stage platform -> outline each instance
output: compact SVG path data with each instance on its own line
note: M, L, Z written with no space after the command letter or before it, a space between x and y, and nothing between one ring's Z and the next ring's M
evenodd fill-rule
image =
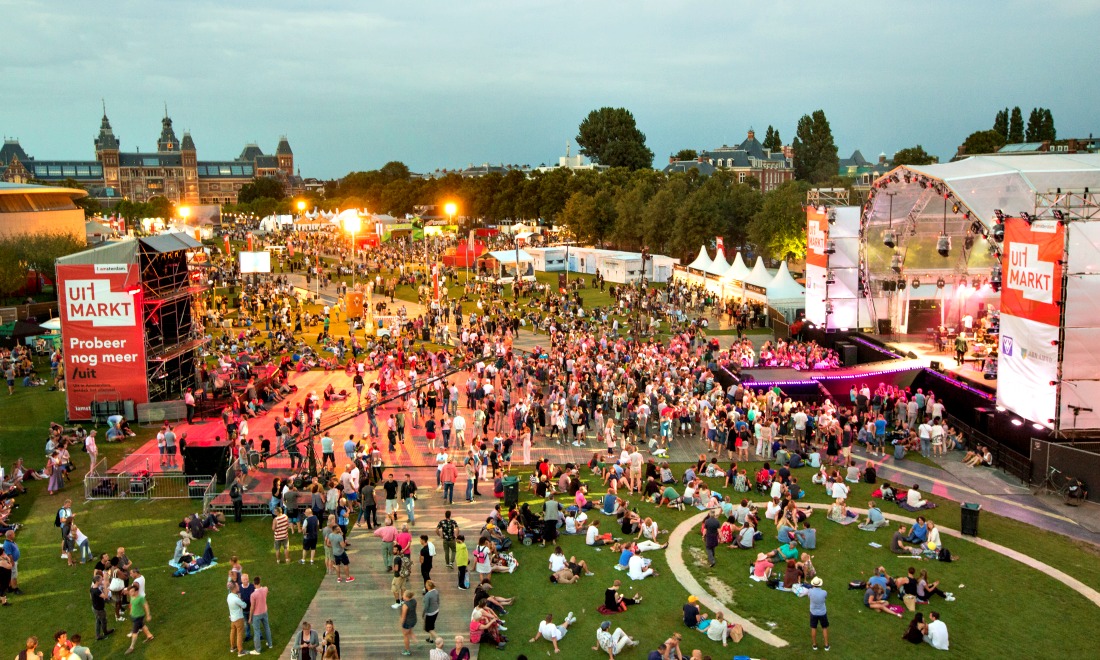
M869 334L865 337L873 342L881 344L903 357L912 355L927 368L932 369L934 361L940 364L941 373L948 374L970 386L992 394L996 392L997 378L985 379L980 362L965 362L961 365L956 364L954 350L950 347L945 351L937 351L929 336L916 334L901 334L885 335Z
M789 383L818 381L836 379L851 379L863 377L872 377L877 374L920 369L928 366L923 360L900 359L874 362L828 370L799 370L781 367L746 369L741 370L742 377L751 376L753 381L746 381L744 385L749 386L753 383Z

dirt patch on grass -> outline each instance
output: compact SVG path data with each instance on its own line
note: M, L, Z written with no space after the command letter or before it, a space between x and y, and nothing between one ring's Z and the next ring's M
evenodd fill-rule
M709 567L709 562L706 553L703 549L696 547L690 547L689 552L691 559L695 566L702 567Z
M724 604L731 607L735 606L735 594L733 588L717 577L713 576L708 576L705 581L708 591L715 596Z

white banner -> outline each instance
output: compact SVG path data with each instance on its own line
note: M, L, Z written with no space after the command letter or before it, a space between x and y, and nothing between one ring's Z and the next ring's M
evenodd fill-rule
M1056 387L1051 383L1057 380L1057 347L1054 343L1059 338L1057 327L1002 313L1000 320L1000 338L997 392L997 403L1026 419L1036 422L1048 428L1052 428L1056 409Z

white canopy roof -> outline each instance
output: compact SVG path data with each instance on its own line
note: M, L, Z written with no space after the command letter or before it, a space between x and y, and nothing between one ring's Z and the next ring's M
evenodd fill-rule
M503 250L490 252L487 254L502 264L516 264L517 254L519 259L520 263L529 262L533 261L531 255L521 248L520 250Z
M706 250L705 246L701 246L698 257L688 266L688 268L702 270L708 272L712 265L712 262Z
M766 288L771 282L773 277L767 270L764 265L762 257L758 256L752 272L747 275L743 280L747 283Z
M708 273L720 276L725 274L729 270L730 266L728 262L726 261L723 247L718 247L710 268L706 269Z
M789 272L786 262L783 262L774 278L767 286L767 292L769 304L779 301L795 300L802 301L805 295L805 287L797 282Z
M725 281L733 280L744 281L750 273L750 269L745 264L741 253L737 252L728 269L722 279Z

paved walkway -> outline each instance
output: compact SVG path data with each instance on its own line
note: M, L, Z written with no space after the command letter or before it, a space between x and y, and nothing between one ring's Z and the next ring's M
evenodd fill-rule
M384 570L380 542L371 530L351 528L349 536L352 545L348 552L352 574L356 579L351 583L337 583L333 575L326 576L304 615L303 621L309 621L315 629L323 628L326 619L332 619L341 636L341 658L345 660L391 658L399 658L403 645L399 624L399 611L391 608L393 601L390 588L392 574ZM415 524L409 526L414 537L413 551L419 551L419 534L427 534L438 549L431 576L440 594L441 608L437 623L437 633L447 640L446 648L451 649L455 634L469 635L466 627L472 606L472 591L460 591L457 585L457 570L446 568L442 543L435 533L435 527L446 509L440 492L435 490L435 468L412 468L398 471L395 476L400 480L407 471L418 485ZM460 493L451 509L453 518L468 537L476 537L476 533L496 502L491 496L476 499L473 504L462 502ZM432 646L428 644L423 630L422 583L418 565L414 563L408 588L416 594L419 621L411 650L415 657L426 657ZM289 657L291 644L289 640L281 657ZM402 510L401 523L407 520ZM470 647L476 659L476 647ZM318 567L307 570L325 570Z
M666 558L671 570L688 593L696 594L704 606L716 612L721 611L730 622L741 624L746 634L751 635L776 648L786 647L790 643L731 610L714 595L702 586L688 568L684 560L683 543L688 533L696 533L708 512L704 511L680 523L670 534ZM978 537L964 537L959 531L937 523L937 527L942 534L960 539L964 539L993 552L1003 555L1041 572L1051 578L1060 582L1086 598L1096 606L1100 608L1100 592L1062 571L1036 559L1007 547ZM884 512L885 518L910 525L916 522L912 517ZM822 503L805 503L804 505L819 510L827 511L831 505ZM867 510L849 506L853 512L865 516ZM766 506L767 502L755 502L760 507Z

